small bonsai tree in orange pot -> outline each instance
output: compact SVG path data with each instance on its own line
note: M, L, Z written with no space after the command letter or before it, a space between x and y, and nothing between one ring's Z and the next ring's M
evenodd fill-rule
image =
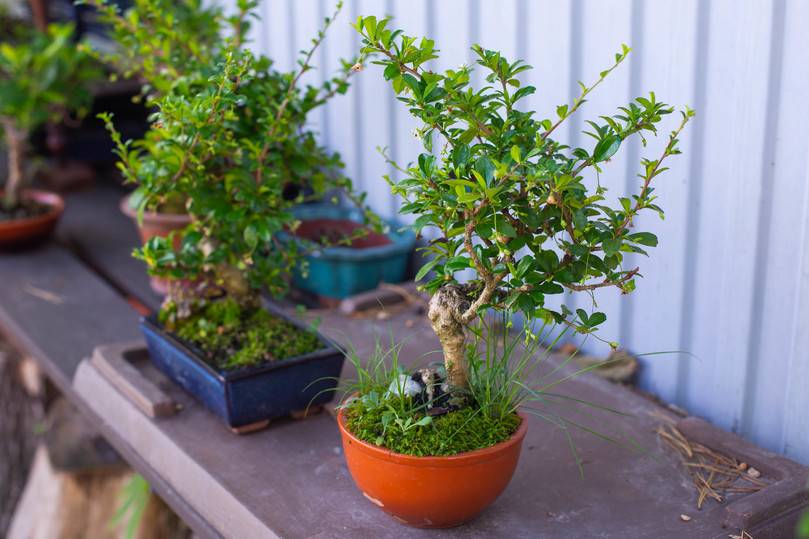
M3 136L8 152L8 171L0 205L0 246L18 246L47 236L55 226L64 206L63 200L56 194L26 188L30 175L27 166L29 159L28 138L33 130L47 121L59 121L72 112L83 114L92 101L89 83L99 78L101 74L97 64L85 50L73 43L73 26L51 24L45 32L24 30L13 40L0 44L0 122Z
M569 105L558 106L555 119L539 119L518 105L535 87L522 85L518 76L531 68L522 61L510 62L498 52L474 45L478 66L486 71L486 85L478 89L471 85L471 66L434 73L425 66L438 55L432 40L414 38L388 27L390 20L360 16L355 26L363 40L362 55L373 56L400 100L422 125L417 132L425 147L412 166L400 169L404 177L399 183L388 179L393 192L405 199L401 212L416 215L415 230L432 227L439 235L426 249L433 259L418 273L430 298L427 316L442 348L443 366L410 372L383 363L400 351L380 349L365 367L354 357L360 375L338 417L349 469L368 499L407 524L423 527L454 526L474 516L495 499L513 475L527 426L525 414L544 415L536 408L556 382L538 382L530 375L547 356L545 336L571 332L592 335L607 317L594 309L552 308L546 297L567 291L588 296L599 288L611 287L632 292L640 268L624 266L626 252L643 254L658 241L652 233L635 229L637 215L648 210L662 214L652 187L669 157L678 153L678 136L694 113L687 107L656 159L642 159L636 194L609 202L607 190L589 176L600 171L628 137L657 135L659 125L674 109L649 94L589 123L590 147L570 148L552 138L557 128L580 108L588 96L627 56L630 49L624 45L612 64ZM487 321L486 312L502 314L501 328L508 328L515 312L528 322L518 336L497 329ZM562 427L579 425L560 417Z

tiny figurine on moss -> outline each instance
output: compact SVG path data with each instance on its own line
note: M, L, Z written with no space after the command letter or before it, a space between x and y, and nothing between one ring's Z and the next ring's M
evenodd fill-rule
M292 208L307 198L303 193L289 197L290 167L320 196L341 189L345 197L362 206L362 198L352 194L350 181L340 174L340 159L317 144L314 134L304 126L309 112L345 90L353 62L346 62L339 75L318 87L301 85L301 76L312 69L310 61L335 17L329 17L303 56L296 71L287 74L273 69L271 59L255 55L241 46L241 32L233 33L212 56L212 66L204 84L177 84L149 101L155 109L152 125L144 141L124 143L108 115L102 115L116 144L120 169L126 178L139 184L136 206L139 213L162 202L166 197L182 192L189 223L181 231L150 238L134 255L147 263L150 274L168 280L168 293L158 316L145 321L144 327L152 358L181 385L198 396L232 427L244 427L329 401L344 359L341 353L309 327L303 327L276 312L267 313L260 302L263 288L277 295L285 293L290 270L300 262L303 246L297 242L282 243L281 236L298 227ZM254 2L240 2L242 9L253 9ZM367 212L370 225L376 217Z
M637 134L644 144L673 109L651 94L587 123L593 142L589 147L570 148L552 138L557 128L580 108L588 96L627 56L630 49L624 45L611 65L569 105L556 107L557 119L539 119L518 105L536 88L522 85L519 76L531 68L522 61L510 62L498 52L475 45L476 63L487 71L483 88L472 87L470 66L433 73L426 65L439 53L430 39L418 39L388 28L389 20L361 16L354 27L362 36L362 55L374 57L399 99L423 125L417 130L425 148L397 184L389 180L393 193L405 198L401 212L416 215L415 230L432 227L440 233L425 249L432 258L416 278L428 277L422 288L431 294L427 316L442 348L445 375L432 399L440 399L441 414L431 413L431 405L406 371L381 369L376 358L368 368L356 363L361 377L338 415L347 462L357 485L385 511L416 527L443 527L461 524L488 506L507 485L515 468L527 427L525 413L548 417L534 407L561 398L549 390L560 382L539 383L533 374L545 356L538 348L553 326L591 336L607 317L594 309L552 308L545 298L568 291L591 296L595 289L611 287L630 293L640 269L624 267L626 253L643 253L658 242L652 233L635 229L637 215L647 210L661 214L652 185L667 158L678 153L678 136L694 113L686 107L657 159L642 159L636 195L609 201L606 188L588 173L601 171L629 137ZM500 327L509 328L512 314L520 313L527 321L522 340L491 328L484 313L501 313ZM582 428L575 421L558 417L560 427ZM401 391L389 391L391 380L404 385ZM429 490L406 491L416 485L434 485ZM541 324L539 337L527 328Z
M28 164L28 139L33 130L48 121L60 121L70 114L83 115L91 103L90 83L100 78L101 72L93 58L80 46L73 42L73 26L50 24L44 32L29 30L19 31L13 40L0 44L0 122L3 136L8 153L8 171L0 203L0 246L19 246L45 237L53 230L64 207L64 201L57 194L25 188L30 176Z

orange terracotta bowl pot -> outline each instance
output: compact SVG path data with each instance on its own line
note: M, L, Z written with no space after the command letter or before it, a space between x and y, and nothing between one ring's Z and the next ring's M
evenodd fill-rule
M191 221L190 215L182 214L165 214L154 212L144 212L142 222L137 224L137 213L129 206L129 195L120 202L120 208L123 213L135 221L141 241L145 243L155 236L166 237L173 231L184 229ZM150 277L150 284L152 289L159 294L165 295L168 290L168 280L158 277ZM179 247L179 237L175 242L175 248Z
M40 215L8 221L0 221L0 248L21 248L42 241L52 233L64 211L65 204L61 196L50 192L38 190L25 190L22 195L24 199L48 206L50 210ZM4 192L0 190L0 198Z
M345 424L344 409L339 409L338 421L348 468L355 482L366 498L402 523L419 528L445 528L457 526L473 518L495 501L509 483L516 468L527 429L526 417L521 413L522 422L510 439L490 447L447 457L418 457L401 454L361 441L348 431Z

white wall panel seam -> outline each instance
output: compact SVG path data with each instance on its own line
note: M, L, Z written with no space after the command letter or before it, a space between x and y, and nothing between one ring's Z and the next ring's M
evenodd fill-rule
M695 70L693 75L694 85L694 109L698 115L690 127L692 131L692 143L686 151L690 160L688 183L688 213L685 217L686 239L686 255L683 261L684 286L680 307L682 321L679 350L691 354L693 343L693 329L696 322L693 317L696 298L694 283L699 261L697 244L700 222L700 193L702 189L703 151L707 96L707 64L709 35L710 3L701 0L698 4ZM682 406L687 405L686 396L690 375L692 356L688 355L678 362L676 384L676 402Z
M741 433L751 434L753 426L753 408L756 403L755 383L758 378L762 356L762 322L766 279L769 265L769 236L772 217L774 170L774 165L780 108L778 104L781 88L785 6L784 0L774 0L772 9L771 40L769 57L765 128L762 134L762 163L760 180L763 187L759 201L760 206L755 249L756 254L753 284L754 289L750 312L752 320L748 337L744 396L741 414Z

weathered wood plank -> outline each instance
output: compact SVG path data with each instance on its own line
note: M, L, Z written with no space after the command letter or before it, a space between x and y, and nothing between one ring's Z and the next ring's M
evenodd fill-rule
M36 249L17 253L1 253L0 265L0 331L19 352L36 360L50 378L71 401L98 426L104 436L133 467L145 477L162 498L203 538L216 538L220 536L174 492L135 451L77 397L72 389L71 381L81 358L88 357L98 343L130 341L139 337L137 313L115 291L75 258L67 249L54 242Z
M112 183L100 183L95 188L89 191L68 195L66 199L66 211L58 230L59 237L79 254L94 270L99 272L115 287L122 293L133 296L138 300L153 309L159 306L161 299L150 287L145 265L140 261L132 258L132 251L139 243L135 224L119 210L119 204L127 192Z
M3 253L0 257L0 329L12 345L22 353L38 360L45 371L62 391L68 391L73 374L81 358L89 356L98 343L131 340L138 337L138 316L123 299L64 248L52 242L40 248L16 253Z

